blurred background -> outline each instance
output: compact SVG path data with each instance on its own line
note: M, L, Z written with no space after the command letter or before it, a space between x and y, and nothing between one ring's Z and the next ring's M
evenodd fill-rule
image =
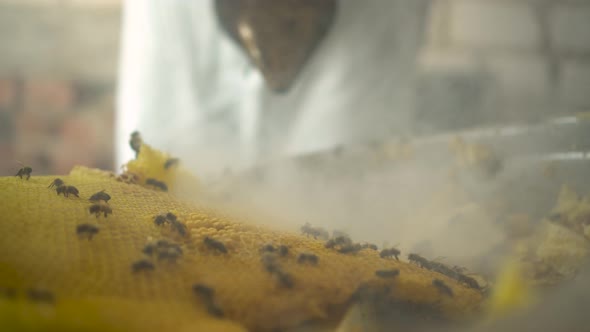
M590 3L586 1L543 1L518 0L504 1L474 0L435 0L429 12L426 38L421 48L418 67L416 115L419 131L428 132L454 129L492 122L502 119L511 121L532 120L590 107ZM75 164L108 169L115 169L114 144L114 116L123 0L0 0L0 175L13 175L19 168L14 159L32 165L36 174L64 174Z
M73 165L79 164L108 169L114 169L113 150L114 100L117 77L117 63L121 25L121 0L81 0L77 1L45 0L0 0L0 66L0 175L14 175L19 166L15 160L30 164L36 174L67 174Z

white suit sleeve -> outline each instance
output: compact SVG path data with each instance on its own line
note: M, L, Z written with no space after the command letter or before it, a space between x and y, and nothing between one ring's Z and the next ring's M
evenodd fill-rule
M219 27L210 1L158 0L127 0L124 6L123 34L121 51L120 82L118 99L116 140L117 162L122 163L133 157L127 143L130 132L139 129L145 141L159 148L181 157L185 163L203 172L215 171L229 165L247 159L246 152L253 152L252 144L255 110L250 103L244 103L244 95L253 96L261 85L259 75L252 71L247 75L248 62L239 49L225 35Z

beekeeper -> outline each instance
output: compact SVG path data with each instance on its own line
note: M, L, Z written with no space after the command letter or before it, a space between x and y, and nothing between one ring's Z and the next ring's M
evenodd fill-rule
M408 135L412 124L415 62L422 39L429 0L333 0L333 8L312 8L317 1L245 0L190 1L186 0L127 0L124 4L122 47L116 124L117 160L119 164L134 156L127 142L132 131L139 130L145 141L180 158L184 164L203 174L219 174L224 168L238 169L271 159L282 158L359 142L379 140L394 135ZM291 57L301 58L300 49L304 54L304 63L298 67L289 62ZM275 50L283 51L284 57L270 64ZM283 3L286 9L270 9L272 2ZM284 32L285 38L269 38L268 34Z

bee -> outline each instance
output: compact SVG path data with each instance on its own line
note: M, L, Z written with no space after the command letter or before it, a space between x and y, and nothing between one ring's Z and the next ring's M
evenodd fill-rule
M215 303L214 298L215 293L214 289L206 285L202 284L194 284L192 287L193 291L201 300L206 305L208 312L212 315L216 317L221 317L224 315L223 310L218 307Z
M460 282L467 285L469 287L474 289L481 290L481 288L478 282L473 278L468 276L461 273L459 273L457 278L455 279Z
M171 222L171 224L176 231L182 236L186 236L187 232L187 228L186 225L179 221L175 221Z
M329 234L325 229L321 228L316 228L312 227L310 223L306 223L305 225L300 228L301 232L306 235L311 236L315 239L319 238L323 239L327 239L329 238Z
M214 289L210 287L203 284L194 284L193 287L193 292L199 296L207 300L209 300L213 299L214 293Z
M100 229L96 226L91 224L79 224L76 229L76 233L81 236L84 235L88 236L88 240L91 240L94 235L98 234L99 230Z
M103 190L92 195L89 199L89 201L95 202L96 201L103 201L109 203L107 202L111 199L110 195L107 194L104 189Z
M380 253L380 257L383 258L388 258L395 257L395 259L399 261L399 257L398 256L402 253L396 248L390 248L388 249L383 249Z
M420 266L420 267L430 269L430 262L426 259L418 254L410 253L408 256L409 261Z
M63 185L56 188L57 195L62 194L66 197L69 197L69 195L73 195L77 197L79 197L79 192L77 188L73 186L67 186Z
M452 289L444 283L445 282L439 279L435 279L432 281L432 285L436 288L437 288L439 292L450 297L454 297L452 296L454 295Z
M40 289L29 289L27 292L27 298L32 301L36 302L40 302L52 304L55 302L55 298L53 294L49 291Z
M349 238L349 236L346 232L338 230L334 230L332 233L332 238L342 237L347 238Z
M185 236L187 233L187 229L186 225L181 222L177 219L176 215L170 212L169 212L165 215L159 215L154 218L154 222L156 226L161 226L166 223L170 224L172 228L178 232L181 236Z
M26 180L29 180L31 176L32 171L33 171L31 167L23 165L24 164L20 163L23 167L19 169L19 170L15 176L19 176L21 180L24 177L26 177Z
M146 184L157 188L163 191L167 192L168 190L168 188L166 184L165 183L152 178L148 178L146 181Z
M141 271L153 271L155 268L155 266L151 261L144 259L136 261L132 265L132 270L135 274Z
M159 215L154 218L154 222L156 226L160 226L169 221L167 219L164 215Z
M347 254L350 253L355 253L361 250L361 248L362 248L360 244L356 243L357 244L350 244L340 247L338 250L339 253Z
M106 204L104 203L98 203L90 206L89 209L90 214L95 214L97 218L99 217L101 213L103 213L105 218L108 217L108 214L112 214L112 208Z
M392 269L388 270L379 270L375 271L375 275L378 277L383 278L393 278L399 275L400 272L399 269Z
M210 248L218 251L224 254L227 254L227 249L223 243L217 240L211 238L207 236L208 237L205 237L203 241L206 246Z
M159 261L162 260L167 260L171 262L176 262L177 259L181 256L182 252L173 247L169 247L162 250L158 250L158 252L157 257Z
M292 288L294 285L293 277L289 274L283 271L280 267L277 262L276 255L272 253L264 253L261 259L262 264L266 271L273 275L277 280L280 286L284 288Z
M55 178L52 183L47 187L49 188L60 187L64 185L65 184L64 181L59 178Z
M308 263L309 263L312 265L317 265L319 260L318 256L314 254L309 254L303 253L299 255L297 262L301 264Z
M460 274L453 269L441 263L433 261L430 261L428 266L426 267L430 270L440 273L449 277L453 279L458 279Z
M279 256L284 257L288 254L289 248L285 245L280 245L278 248L278 252Z
M351 239L347 236L339 235L341 236L334 237L326 242L325 245L326 248L333 248L337 246L343 247L342 246L352 245L353 244Z
M172 223L177 221L177 217L172 213L171 214L170 212L165 215L159 215L154 218L154 223L158 226L160 226L166 223Z
M266 271L272 274L280 271L280 267L278 265L276 261L276 256L273 254L267 253L263 255L261 259L262 264Z
M164 169L168 169L173 166L175 166L179 164L179 159L177 158L171 158L167 159L164 165Z
M142 250L143 253L147 255L152 256L157 250L157 245L153 243L147 243Z
M325 248L329 248L330 249L335 247L336 245L335 241L333 240L335 239L329 239L325 244Z
M377 251L378 249L377 245L369 243L366 243L362 244L362 249L371 249Z
M294 282L293 277L289 274L279 270L279 271L276 272L276 276L280 286L286 288L290 289L294 287Z
M267 244L263 246L262 246L260 250L261 253L266 253L264 252L273 253L277 250L273 245L270 244Z
M182 248L178 244L169 242L166 240L160 240L154 243L150 243L146 244L142 251L144 253L151 256L155 253L161 254L159 252L168 252L164 256L168 255L169 256L174 255L174 251L178 257L183 254ZM165 256L161 258L166 258Z
M166 223L170 223L175 222L177 221L177 217L173 213L169 212L165 215L159 215L154 218L154 224L155 222L156 226L160 226Z
M129 144L131 148L131 149L136 153L136 159L140 151L141 146L143 143L143 141L139 132L137 131L133 131L130 138Z
M281 245L277 247L274 246L270 244L265 244L267 245L262 246L260 250L261 253L279 253L277 254L281 257L287 256L289 248L285 245Z

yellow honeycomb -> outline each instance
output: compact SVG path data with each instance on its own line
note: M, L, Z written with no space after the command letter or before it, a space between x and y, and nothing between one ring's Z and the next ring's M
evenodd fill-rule
M260 331L296 327L305 322L316 321L337 325L350 305L352 294L363 284L389 284L387 297L411 303L429 305L452 320L472 317L479 312L482 296L478 291L463 286L444 276L402 261L380 258L377 251L365 249L355 254L342 254L324 247L324 243L311 237L257 226L256 221L242 222L183 199L178 195L144 186L117 181L112 173L76 166L62 181L79 189L80 197L59 195L47 186L57 177L34 176L28 181L14 177L0 178L0 320L0 331L246 331ZM290 248L287 256L278 258L281 270L293 277L293 288L285 288L262 266L260 249L264 244L285 245ZM146 244L163 239L180 244L184 253L176 262L147 257L142 251ZM109 194L112 214L107 217L91 215L88 210L90 195L102 190ZM192 287L196 282L214 288L214 302L224 313L223 318L210 315L205 301L193 293ZM142 177L162 177L148 163L161 164L166 156L152 154L150 162L141 158L127 167L128 172L142 173ZM185 237L168 225L156 225L153 217L166 212L173 212L188 230ZM53 303L29 299L30 290L46 290L55 296ZM77 234L76 226L85 223L97 226L100 231L91 238ZM224 243L228 252L224 254L206 246L203 241L206 235ZM151 259L155 270L133 272L131 265L141 259ZM375 276L376 269L399 269L400 275L388 281ZM314 253L320 258L317 265L297 263L299 253ZM452 298L431 285L434 277L442 280L454 291Z

